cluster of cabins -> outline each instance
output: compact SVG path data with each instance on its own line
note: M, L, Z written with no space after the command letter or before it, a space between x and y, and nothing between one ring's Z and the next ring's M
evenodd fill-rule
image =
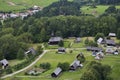
M8 18L14 18L21 17L23 19L36 13L40 11L41 10L43 9L41 8L40 7L35 5L36 6L34 6L26 11L26 12L12 13L0 13L0 19L4 20Z
M80 61L76 58L70 65L69 68L70 71L74 71L81 67L83 67L83 66ZM57 77L62 73L62 69L59 67L57 67L51 74L52 77ZM81 53L77 55L78 57Z
M118 55L119 52L116 46L116 44L114 40L110 39L104 39L100 37L97 41L97 44L100 45L106 45L105 49L105 53L108 55L109 54L113 54ZM86 51L92 51L92 56L95 56L95 59L99 60L103 58L104 56L104 52L103 54L104 50L103 49L98 47L89 46L85 48L88 50ZM107 36L112 37L116 37L116 34L114 33L109 33L109 35Z

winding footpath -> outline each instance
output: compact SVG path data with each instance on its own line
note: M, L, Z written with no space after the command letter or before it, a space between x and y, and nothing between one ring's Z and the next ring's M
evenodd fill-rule
M39 56L36 60L26 67L13 73L11 74L6 75L0 78L2 79L13 76L14 75L26 70L27 69L31 67L35 64L37 64L35 63L39 61L39 59L41 59L43 55L47 52L48 52L48 50L44 50L42 54L40 55Z

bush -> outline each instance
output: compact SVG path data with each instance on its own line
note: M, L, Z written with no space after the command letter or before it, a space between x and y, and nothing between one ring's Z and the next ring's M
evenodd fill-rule
M81 63L85 62L86 59L85 58L83 54L81 52L81 54L77 56L77 58Z
M87 46L89 43L89 39L87 37L84 42Z
M51 65L51 64L47 62L48 63L41 63L40 66L41 68L49 70L47 69L50 69Z
M56 67L60 67L63 71L68 71L69 69L69 65L71 65L67 62L63 62L65 63L58 63L58 66Z
M61 47L65 46L64 45L64 42L62 40L57 44Z
M73 50L70 50L70 53L73 53Z
M5 69L6 74L9 74L13 72L11 67L9 67L11 66L7 67L6 71Z
M37 51L40 55L43 51L43 49L41 45L37 47Z
M95 42L91 41L90 40L88 45L91 46L97 47L99 45Z

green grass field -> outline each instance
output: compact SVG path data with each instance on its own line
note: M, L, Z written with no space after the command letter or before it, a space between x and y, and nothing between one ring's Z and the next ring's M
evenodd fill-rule
M34 6L35 5L42 7L45 7L56 1L59 1L57 0L0 0L0 11L9 11L18 12L24 9L26 9ZM68 0L71 1L73 0Z
M98 5L97 8L92 8L89 6L83 6L81 9L82 13L88 14L92 14L96 16L101 14L105 12L104 11L110 6L108 5ZM120 6L117 6L115 7L120 9Z

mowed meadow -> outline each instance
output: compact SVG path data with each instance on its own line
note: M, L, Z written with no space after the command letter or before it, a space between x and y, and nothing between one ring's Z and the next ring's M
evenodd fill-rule
M0 0L0 11L4 11L8 12L11 11L15 12L24 11L22 10L27 9L34 6L35 5L40 6L42 8L47 6L53 3L54 2L59 1L57 0ZM73 0L68 0L71 1Z

